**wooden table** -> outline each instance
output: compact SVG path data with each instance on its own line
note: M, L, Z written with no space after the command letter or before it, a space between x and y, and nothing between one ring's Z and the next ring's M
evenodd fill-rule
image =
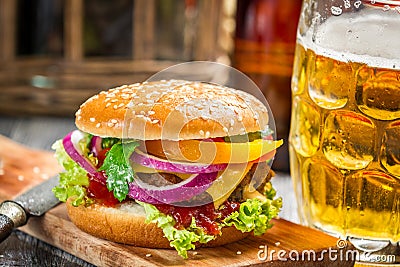
M7 240L0 244L0 266L92 266L92 265L74 256L47 244L20 231L15 231ZM35 117L10 117L0 116L0 134L10 138L17 142L36 148L50 150L53 142L58 139L63 137L67 133L75 128L73 118ZM278 173L274 181L274 186L283 198L284 206L280 216L287 220L298 223L295 200L291 180L289 175L285 173Z

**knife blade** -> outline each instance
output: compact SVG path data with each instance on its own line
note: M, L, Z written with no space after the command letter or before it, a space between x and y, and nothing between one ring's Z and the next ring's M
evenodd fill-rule
M14 228L17 228L26 224L30 216L40 216L55 206L60 202L54 195L51 189L58 184L58 174L18 196L12 200L6 200L0 204L0 242L6 239L11 233Z

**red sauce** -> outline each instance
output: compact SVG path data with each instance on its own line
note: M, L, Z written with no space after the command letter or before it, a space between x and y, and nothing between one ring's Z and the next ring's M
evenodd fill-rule
M221 209L220 210L222 220L229 216L229 215L235 211L239 210L240 206L240 203L238 202L225 201L223 204L223 208Z
M172 216L176 222L175 226L177 229L181 229L189 227L192 221L192 217L194 217L197 226L203 228L207 234L212 235L216 235L220 234L217 222L221 221L233 212L239 209L240 204L236 202L231 202L227 201L222 205L226 206L220 210L215 210L213 202L202 206L192 207L181 207L164 204L155 205L159 210L165 214Z
M96 202L106 206L113 207L120 202L114 197L112 190L110 193L105 185L97 181L92 175L88 174L89 180L89 185L87 189L88 195L91 198L96 200ZM106 157L106 153L111 149L107 148L100 151L99 152L97 156L98 161L97 168L101 167L103 164ZM104 177L106 177L105 171L101 171Z
M97 181L89 174L88 173L89 181L89 185L87 189L87 195L91 198L95 199L98 203L103 204L103 205L112 207L119 203L119 202L114 196L112 191L110 192L105 185Z

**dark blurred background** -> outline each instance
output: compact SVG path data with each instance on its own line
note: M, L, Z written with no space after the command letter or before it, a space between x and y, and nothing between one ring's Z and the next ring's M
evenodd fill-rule
M179 62L194 60L204 60L219 61L229 64L228 54L232 49L234 25L234 15L235 1L205 1L187 0L183 1L169 0L120 0L116 1L98 0L0 0L0 7L0 102L0 114L40 114L63 115L73 114L79 104L89 96L103 89L127 83L142 81L158 71Z

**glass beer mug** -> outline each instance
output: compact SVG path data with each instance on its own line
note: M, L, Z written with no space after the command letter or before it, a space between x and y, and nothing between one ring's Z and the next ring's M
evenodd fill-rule
M366 261L370 259L389 259L389 263L400 262L400 55L400 0L304 0L298 28L294 67L292 81L292 112L290 136L290 165L302 223L350 240L360 251L367 251L369 258L359 258ZM370 255L384 255L381 257L374 257Z

